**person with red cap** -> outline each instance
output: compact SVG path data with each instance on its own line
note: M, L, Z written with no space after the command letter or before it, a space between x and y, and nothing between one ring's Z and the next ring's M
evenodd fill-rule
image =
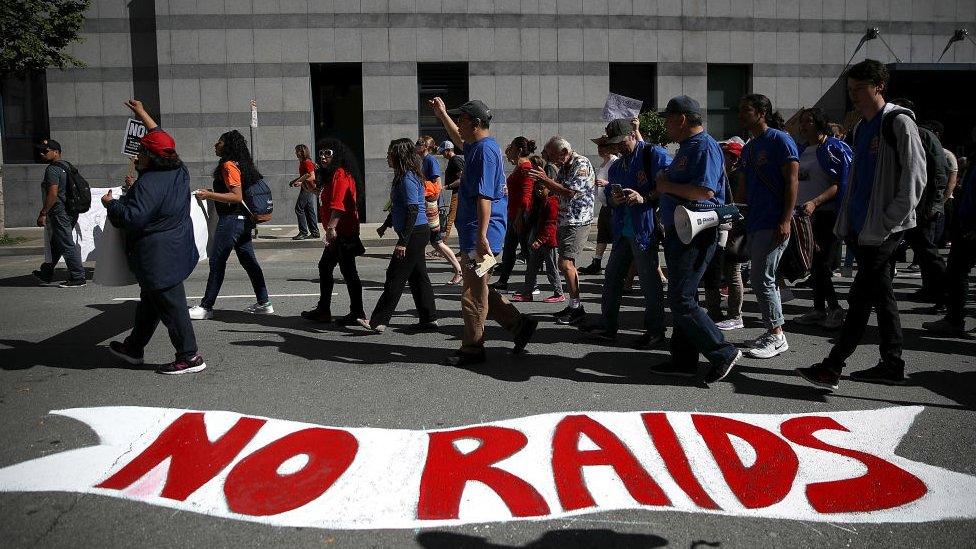
M127 261L140 286L140 299L136 309L135 324L130 334L122 341L112 341L108 349L115 356L133 365L141 365L144 361L144 349L161 321L166 327L176 352L175 360L156 369L160 374L182 374L201 371L207 366L198 350L188 311L184 283L199 261L190 215L190 175L176 151L175 140L160 128L138 100L127 100L126 105L145 125L147 133L140 141L140 150L136 158L138 177L123 197L115 198L110 190L102 198L110 222L124 231Z
M743 328L744 324L741 315L744 290L742 275L742 262L738 261L738 257L726 252L730 247L730 239L737 233L744 237L744 223L741 221L719 226L718 246L702 280L705 293L706 311L720 330L725 331ZM730 188L726 199L731 199L733 189L731 187L737 180L737 173L739 169L739 162L744 142L741 138L735 136L727 140L718 142L723 153L726 178ZM721 305L722 298L721 289L723 279L727 283L728 295L727 313L723 315Z

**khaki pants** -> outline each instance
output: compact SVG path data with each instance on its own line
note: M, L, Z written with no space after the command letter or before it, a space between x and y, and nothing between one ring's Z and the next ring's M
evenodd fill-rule
M470 261L466 257L461 260L463 282L461 303L464 325L461 352L468 353L479 353L483 350L485 321L489 316L503 328L510 333L515 333L522 324L522 316L516 308L502 294L488 287L489 273L482 277L477 276L473 268L469 265Z

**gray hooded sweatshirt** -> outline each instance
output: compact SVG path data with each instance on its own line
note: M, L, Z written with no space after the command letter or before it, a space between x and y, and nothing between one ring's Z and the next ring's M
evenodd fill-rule
M916 227L916 207L920 201L926 185L926 157L916 123L908 116L895 116L892 127L897 140L895 148L885 142L884 131L879 131L879 152L864 226L858 237L858 244L864 246L879 246L894 233ZM835 235L841 238L850 237L851 213L851 203L856 182L858 166L855 157L848 185L834 229ZM879 115L886 116L895 108L902 109L890 103L886 103Z

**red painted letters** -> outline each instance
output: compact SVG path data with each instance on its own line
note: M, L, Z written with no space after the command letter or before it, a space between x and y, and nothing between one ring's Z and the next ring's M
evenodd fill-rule
M585 415L566 416L557 424L553 438L552 468L556 487L562 506L566 510L576 510L597 505L584 483L582 469L586 466L612 466L634 500L643 505L660 506L670 505L670 501L657 484L622 442L607 428ZM585 435L598 446L598 450L578 450L580 435Z
M927 493L926 485L912 474L880 458L866 453L834 446L823 442L813 436L814 432L825 429L849 431L830 417L798 417L785 421L781 427L782 434L796 444L852 458L864 464L868 470L866 474L857 478L809 484L806 489L806 495L812 507L817 511L823 513L868 512L897 507L915 501Z
M679 442L666 414L662 412L641 414L644 424L667 468L672 477L678 485L691 499L698 507L715 510L720 508L705 491L694 474L684 451Z
M358 449L358 442L352 434L344 430L321 428L311 428L292 433L264 447L243 459L229 472L224 488L229 509L237 513L255 516L275 515L301 507L325 493L346 470L352 462ZM286 460L300 455L307 455L308 461L301 469L291 474L281 475L277 470Z
M171 458L164 487L161 492L162 497L182 501L210 480L230 463L265 423L264 419L241 417L231 429L213 443L208 438L204 421L204 414L199 412L189 412L183 414L162 432L152 444L137 457L120 470L96 487L121 490L130 486L166 459Z
M423 520L457 519L463 490L468 481L479 481L497 493L515 517L541 516L549 514L549 507L539 492L524 480L492 465L519 452L527 443L527 438L523 433L514 429L495 426L479 426L444 432L429 432L428 455L421 479L417 518ZM478 448L465 455L454 448L454 442L462 439L477 439L482 443Z

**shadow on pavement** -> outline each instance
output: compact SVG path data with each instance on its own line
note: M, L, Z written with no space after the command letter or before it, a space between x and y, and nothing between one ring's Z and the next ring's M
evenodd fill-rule
M22 275L0 279L0 287L22 288L25 287L42 287L55 286L59 283L68 279L68 274L66 269L55 269L53 276L53 281L49 284L43 284L31 274ZM85 267L87 281L93 280L94 269L90 267Z
M648 549L667 546L668 541L660 536L648 534L620 533L605 529L569 529L548 531L541 537L524 545L517 546L492 543L481 537L447 532L424 532L417 535L415 539L419 545L427 549L513 549L517 547L528 549L537 549L553 547L592 548L643 548Z

